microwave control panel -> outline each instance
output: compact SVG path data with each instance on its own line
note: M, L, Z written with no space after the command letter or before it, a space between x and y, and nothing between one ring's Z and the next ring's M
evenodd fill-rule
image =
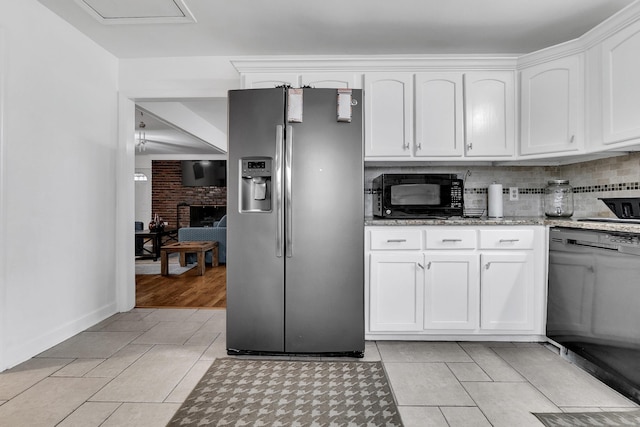
M451 187L451 208L463 208L463 186L461 181L453 180Z

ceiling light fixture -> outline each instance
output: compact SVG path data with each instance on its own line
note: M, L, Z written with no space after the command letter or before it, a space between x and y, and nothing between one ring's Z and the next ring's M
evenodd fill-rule
M140 112L141 118L141 119L138 125L138 132L136 144L136 148L138 148L139 152L141 152L146 150L146 146L145 145L147 142L146 137L146 133L144 130L146 127L146 125L142 119L143 117L143 112Z

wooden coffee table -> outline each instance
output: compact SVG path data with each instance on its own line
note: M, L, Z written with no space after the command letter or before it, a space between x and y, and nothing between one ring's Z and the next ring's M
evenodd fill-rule
M169 275L168 260L168 254L176 252L180 253L180 265L184 267L186 264L186 260L185 255L188 253L197 253L198 271L198 275L204 275L205 271L205 253L210 250L212 251L212 265L217 267L219 263L218 250L218 241L183 241L170 244L161 247L161 275Z

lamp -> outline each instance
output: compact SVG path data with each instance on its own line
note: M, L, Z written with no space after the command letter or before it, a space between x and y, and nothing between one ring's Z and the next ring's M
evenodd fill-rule
M141 116L141 119L138 125L138 132L136 146L138 148L139 152L145 151L146 149L145 145L147 142L146 137L146 133L144 130L146 127L146 125L142 119L143 117L143 112L140 112Z

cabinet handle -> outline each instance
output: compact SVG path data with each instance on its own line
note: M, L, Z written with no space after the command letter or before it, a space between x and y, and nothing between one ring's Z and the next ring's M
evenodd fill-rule
M405 242L408 240L404 239L388 239L387 242L390 243L400 243Z
M490 262L487 262L485 265L485 269L486 269L488 270L490 266Z
M442 242L460 242L463 240L461 239L442 239Z
M575 140L575 135L572 135L570 138L570 143L573 143Z
M420 268L424 270L424 266L420 263L417 263L417 264Z
M427 269L430 269L431 265L431 262L428 262L427 265Z
M470 150L472 150L472 143L468 143L467 145L467 149Z
M419 141L417 144L417 150L421 150L422 148L421 144Z
M404 143L403 147L404 149L408 149L410 148L410 144L411 143L408 142Z
M517 242L521 239L500 239L499 242L502 243L506 243Z

